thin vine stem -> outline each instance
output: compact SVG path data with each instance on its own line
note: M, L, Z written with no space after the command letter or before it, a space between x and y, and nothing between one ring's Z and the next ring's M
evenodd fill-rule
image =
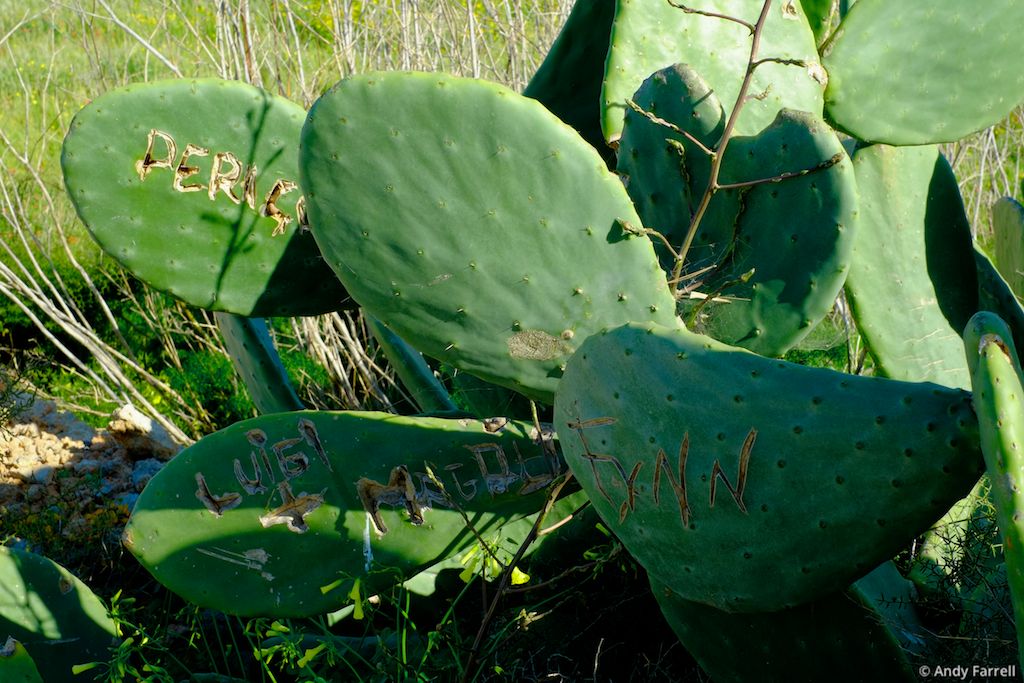
M717 148L711 156L711 165L708 184L692 219L683 243L678 251L678 256L670 279L679 283L685 260L694 238L713 197L720 188L718 182L722 161L734 131L736 123L745 103L758 61L757 57L764 25L773 0L765 0L758 19L753 28L750 55L744 77L734 106L728 119ZM734 18L739 23L745 23Z

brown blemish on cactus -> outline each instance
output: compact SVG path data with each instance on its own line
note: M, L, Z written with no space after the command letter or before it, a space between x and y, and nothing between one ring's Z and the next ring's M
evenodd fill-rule
M585 429L614 424L618 421L611 417L601 417L586 420L582 420L578 418L567 423L567 427L575 431L584 449L583 457L590 463L595 483L605 499L612 504L611 498L605 489L596 467L597 462L612 463L623 481L629 481L624 468L615 456L607 454L596 453L592 451L583 433Z
M490 417L482 420L484 430L489 433L496 433L500 431L509 424L510 420L506 417Z
M191 156L202 157L209 155L209 149L188 143L183 152L180 160L175 170L172 185L173 189L182 192L194 192L206 189L204 185L200 183L183 184L183 181L192 176L198 174L200 168L193 166L188 166L187 163Z
M525 330L514 333L507 341L509 353L512 358L527 360L548 361L570 353L573 349L563 338L538 330Z
M392 506L404 506L409 514L410 520L414 525L421 525L424 521L413 483L408 470L405 466L399 466L392 469L386 486L364 476L356 482L357 493L377 532L381 536L387 533L388 529L380 515L380 506L384 504Z
M620 507L619 514L619 518L620 524L624 522L628 513L635 510L636 500L635 483L640 470L643 464L642 462L636 462L626 482L627 493L627 497Z
M300 493L298 497L294 495L288 482L282 482L277 486L283 501L282 505L259 517L259 521L265 529L275 525L285 524L290 531L302 534L309 530L305 521L306 517L323 504L324 500L323 493L315 494Z
M242 496L235 492L226 492L218 496L213 495L208 486L202 473L197 472L195 478L198 487L196 492L196 496L215 517L221 517L224 511L234 508L241 504L242 500Z

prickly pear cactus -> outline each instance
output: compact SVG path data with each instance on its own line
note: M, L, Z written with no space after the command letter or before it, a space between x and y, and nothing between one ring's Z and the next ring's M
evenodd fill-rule
M238 615L304 616L331 611L346 603L357 580L365 596L396 584L420 570L483 540L492 543L500 526L541 510L548 486L562 469L548 434L538 435L532 426L499 418L487 421L408 417L379 413L342 413L302 411L254 418L207 436L175 457L143 490L124 534L125 545L160 582L192 602ZM579 505L569 496L564 505Z
M44 683L34 662L23 645L12 637L8 637L5 644L0 649L0 679L8 683Z
M892 557L970 490L980 473L977 428L966 391L853 375L770 360L684 330L645 325L629 325L588 339L570 361L555 405L555 422L566 459L602 517L651 576L686 599L729 611L777 611L838 591L873 566Z
M0 636L14 638L22 644L35 662L41 676L48 683L94 680L90 674L76 676L71 672L74 665L108 660L109 648L116 643L116 627L99 599L88 587L62 567L48 559L32 553L7 547L0 548Z
M909 663L899 633L907 627L906 620L888 615L893 600L904 600L909 598L899 576L891 566L883 566L887 572L883 578L874 576L877 570L849 588L790 609L769 613L731 614L700 603L685 600L670 588L652 578L652 589L665 617L683 644L704 670L715 682L784 681L860 681L875 680L912 682L919 680Z
M712 86L729 114L737 99L748 63L751 47L749 29L739 23L716 17L684 12L664 0L619 0L613 25L603 92L603 128L607 141L619 139L628 100L650 74L668 64L687 63ZM770 6L761 37L759 57L775 60L755 69L749 92L759 94L757 99L746 103L737 123L737 133L752 136L769 125L783 107L818 114L822 111L825 74L819 62L812 32L798 0L783 0ZM759 19L760 3L743 0L708 0L700 3L699 10L736 17L752 25Z
M314 104L303 131L300 157L311 225L324 256L359 304L420 351L484 379L549 403L564 364L581 340L603 327L641 319L673 324L675 305L648 239L625 232L622 222L640 224L626 192L591 146L536 102L492 83L425 73L362 74L342 81Z
M1024 206L1012 198L1004 197L995 203L992 210L992 227L995 240L994 251L996 265L1011 289L1019 299L1024 299Z
M834 37L825 48L822 62L829 76L825 94L825 112L838 128L864 141L901 145L914 145L951 142L996 123L1024 99L1024 76L1016 66L1024 60L1024 41L1020 40L1019 27L1024 25L1024 5L1017 0L993 0L983 3L965 3L960 0L930 0L926 2L891 2L887 0L857 0L837 29Z
M970 320L964 333L964 342L973 381L973 403L978 419L985 462L992 484L992 493L1004 550L1022 661L1024 665L1024 524L1024 482L1020 481L1024 467L1024 389L1020 362L1009 328L997 315L981 311Z
M351 305L344 290L320 257L313 238L307 233L302 194L298 187L297 142L305 112L297 105L246 84L212 79L163 81L131 85L111 91L91 102L75 116L65 140L61 161L67 190L83 222L103 249L142 280L195 306L249 316L312 315Z
M970 388L970 377L963 357L961 331L978 306L977 274L972 252L971 231L954 173L936 146L907 148L873 145L857 149L852 160L857 177L861 217L853 248L853 263L844 287L859 331L868 345L882 375L906 381L930 381L956 388Z
M683 290L694 287L694 293L681 301L688 326L715 338L767 356L779 356L801 340L830 311L847 275L857 220L856 184L852 165L835 133L815 115L782 109L772 123L755 135L734 137L725 151L717 182L729 188L714 195L699 220L681 272L695 274ZM710 178L711 154L725 127L724 111L712 88L687 65L676 65L651 75L634 97L645 114L630 110L621 142L619 168L646 228L658 230L678 247L703 209ZM677 131L649 118L648 113L675 126Z

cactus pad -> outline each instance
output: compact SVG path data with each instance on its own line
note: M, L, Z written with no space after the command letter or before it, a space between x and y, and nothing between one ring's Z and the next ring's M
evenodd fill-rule
M246 84L212 79L163 81L122 87L95 99L77 114L64 141L62 164L67 191L85 225L103 249L142 280L195 306L253 316L311 315L339 309L349 298L320 256L312 236L305 232L301 195L298 190L297 143L305 113L301 107Z
M920 1L858 0L840 24L822 59L829 78L825 96L825 113L837 127L862 140L897 145L918 145L953 141L994 124L1024 99L1024 74L1018 66L1024 59L1024 41L1020 41L1020 28L1024 23L1024 4L1016 0L988 0L983 3L966 3L961 0L934 0Z
M546 500L546 487L560 467L556 458L535 440L534 427L516 422L403 417L380 413L295 412L250 419L208 436L180 453L150 482L140 497L125 532L125 543L147 569L171 590L198 604L231 613L249 615L302 616L332 611L345 603L357 578L366 596L400 582L413 574L477 542L463 515L471 520L476 533L489 541L502 524L537 512Z
M605 142L601 127L601 91L613 17L617 0L587 0L575 3L562 29L541 65L523 91L524 95L539 101L564 122L571 126L608 161L613 163L614 155Z
M640 224L626 192L592 147L538 103L495 84L427 73L368 74L343 80L314 105L303 130L300 157L314 235L325 256L354 297L366 309L421 352L485 379L549 403L563 365L580 341L601 328L637 319L674 324L675 306L648 239L627 234L619 221Z
M734 138L724 154L719 182L725 185L795 174L782 180L718 192L711 201L690 247L682 273L696 274L686 285L696 287L701 298L683 300L688 324L717 339L769 356L780 356L798 342L828 313L846 277L857 220L857 200L853 169L837 137L820 119L805 113L782 110L772 124L756 135ZM627 187L646 227L665 233L679 246L709 182L710 159L698 146L645 116L630 110L620 145L619 171L629 179ZM712 147L721 135L725 115L712 90L685 64L657 71L635 94L637 104Z
M776 611L835 592L906 545L970 490L980 471L977 428L966 391L853 375L770 360L684 330L629 325L588 339L571 359L557 396L555 422L567 461L603 518L650 574L685 598L729 611Z
M859 331L865 339L883 375L905 381L930 381L956 388L969 388L970 382L962 350L961 330L977 308L977 276L971 248L971 233L954 172L936 147L899 148L875 144L855 151L854 160L861 210L860 228L854 242L853 262L845 288Z
M1024 299L1024 206L1012 198L1005 197L995 203L992 212L992 225L995 241L994 249L996 265L1012 291L1020 299Z
M242 380L257 411L263 414L300 410L304 408L292 385L271 337L265 320L258 318L248 318L228 313L216 312L215 319L234 367Z
M116 628L99 599L88 587L62 567L50 560L35 554L7 547L0 547L0 638L15 637L31 655L44 681L57 683L90 680L89 676L75 676L72 672L73 665L109 659L109 648L116 643Z
M1020 362L1009 328L997 315L981 311L970 320L964 333L964 342L973 382L973 403L978 419L985 462L992 485L991 490L1004 550L1021 655L1024 659L1024 480L1024 389Z
M664 0L619 0L613 27L603 92L603 128L607 141L617 140L621 132L627 101L650 74L670 64L687 63L714 88L727 113L731 111L739 92L750 55L750 35L746 28L737 23L719 18L685 13ZM821 114L825 74L819 62L812 32L798 0L786 0L774 4L766 21L758 57L796 61L796 64L766 63L756 69L749 91L760 98L746 103L737 123L737 132L748 135L756 133L771 123L783 107ZM703 11L721 13L753 23L757 20L761 4L744 0L708 0L699 4L685 3Z
M684 646L715 683L761 681L846 681L857 682L873 680L917 682L894 630L903 627L900 623L888 623L883 612L886 598L872 590L875 586L861 587L859 583L844 591L834 593L790 609L769 613L735 614L684 599L671 589L652 578L652 589L665 617Z

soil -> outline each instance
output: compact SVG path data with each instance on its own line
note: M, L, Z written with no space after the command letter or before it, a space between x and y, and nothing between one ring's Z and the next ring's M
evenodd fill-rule
M27 518L59 505L62 514L69 514L62 525L61 534L74 534L90 513L102 505L120 504L130 511L144 486L180 448L169 439L164 431L128 405L114 412L106 429L95 429L69 412L60 410L53 401L22 397L24 407L9 424L0 425L0 511L9 519Z

